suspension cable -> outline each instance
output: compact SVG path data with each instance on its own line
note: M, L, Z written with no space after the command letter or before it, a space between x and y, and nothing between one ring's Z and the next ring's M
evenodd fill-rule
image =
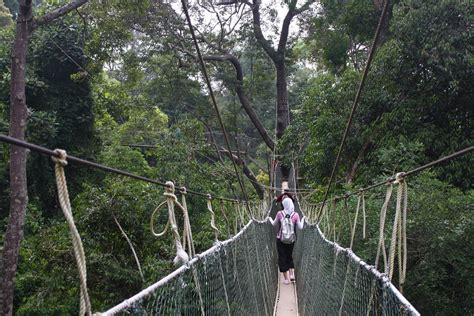
M370 50L368 58L363 74L360 84L355 97L350 115L346 125L345 129L339 148L333 168L331 174L328 185L325 192L321 208L323 208L325 203L332 183L339 163L341 154L347 137L348 131L350 127L356 110L358 105L363 87L364 87L367 76L373 57L375 53L381 29L382 23L385 18L388 6L389 0L385 0L385 2L376 30Z
M185 14L186 18L195 47L198 57L201 68L202 73L205 79L208 90L220 125L225 141L228 151L230 154L230 160L232 161L235 173L239 183L245 201L248 202L248 198L241 178L238 171L236 163L232 156L232 151L227 133L218 107L208 74L206 68L194 31L187 7L186 0L181 0L182 7ZM245 203L248 212L251 214L250 208L248 204L249 203Z
M164 187L168 188L169 186L165 183L152 179L134 174L129 172L114 168L106 166L101 164L78 158L74 156L68 155L68 161L71 162L76 163L100 170L117 174L138 180L155 184ZM35 151L48 156L52 156L59 157L57 153L47 148L14 138L6 135L0 134L0 141ZM201 196L207 198L209 194L190 190L183 190L180 188L175 189L181 193L185 192L191 194ZM214 199L238 203L243 202L236 199L232 199L223 197L212 197Z
M440 158L436 160L426 164L418 167L407 172L403 173L403 178L420 172L424 170L439 164L445 162L472 152L474 150L474 146L470 146L449 155ZM352 196L378 187L384 185L394 182L396 180L396 176L391 176L387 180L379 182L374 184L345 194L341 196L336 196L326 201L338 200Z

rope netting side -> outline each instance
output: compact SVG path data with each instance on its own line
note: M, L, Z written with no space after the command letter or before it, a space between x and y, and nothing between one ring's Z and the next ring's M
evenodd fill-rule
M420 315L415 309L391 283L388 276L377 271L375 267L364 262L349 249L342 248L338 244L327 240L317 225L308 225L300 232L294 252L295 267L297 283L298 303L300 315Z
M123 314L160 315L272 315L278 280L276 247L273 227L269 223L250 221L236 236L223 242L218 242L211 248L202 254L198 255L166 277L129 299L102 314L107 315Z

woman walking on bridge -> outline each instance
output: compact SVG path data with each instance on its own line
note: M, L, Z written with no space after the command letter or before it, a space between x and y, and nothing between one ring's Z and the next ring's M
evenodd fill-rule
M283 211L278 212L274 220L269 217L269 220L274 227L278 226L278 230L276 238L277 246L279 271L283 274L283 283L288 284L295 279L293 258L292 255L294 244L296 240L296 235L295 226L299 229L303 229L304 218L300 220L299 214L294 211L294 205L293 201L287 193L282 196Z

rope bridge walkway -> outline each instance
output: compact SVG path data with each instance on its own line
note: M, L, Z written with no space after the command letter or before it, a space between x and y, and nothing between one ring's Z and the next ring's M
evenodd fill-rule
M164 183L67 155L65 151L48 149L0 134L0 141L31 149L53 157L61 207L69 225L81 282L80 315L92 315L92 307L88 296L85 255L79 233L75 227L66 183L65 170L68 161L160 185L166 188L164 195L166 199L153 213L150 224L153 234L161 237L169 227L174 239L177 253L174 262L182 265L169 275L131 298L101 314L104 315L124 314L155 315L272 315L277 301L277 289L280 284L277 266L277 255L274 228L265 217L269 215L274 217L277 211L276 200L269 208L265 201L256 202L240 201L187 190L183 187L177 189L182 195L181 204L177 199L173 182ZM365 263L351 251L352 239L348 250L327 239L320 228L333 240L337 240L335 222L330 220L330 206L295 203L295 210L306 217L306 224L299 233L294 250L297 302L296 310L303 315L420 315L416 310L391 283L396 256L398 260L400 288L404 282L406 271L406 226L407 194L406 177L441 163L474 151L472 146L381 182L345 195L360 194L353 226L349 220L353 240L360 207L365 228L365 212L364 191L384 184L388 188L381 212L379 243L374 267ZM208 198L208 209L212 216L210 225L216 232L214 246L202 254L195 255L185 195L194 194ZM242 228L234 237L222 242L217 240L218 229L215 225L211 199L236 203L236 212ZM393 185L398 185L395 218L389 247L385 247L385 219ZM168 222L162 232L156 233L153 228L153 215L166 204L168 209ZM175 209L184 214L184 235L179 234L175 213ZM377 271L379 257L383 257L384 273ZM337 197L332 200L334 206Z
M102 315L128 314L157 315L273 315L279 281L274 228L269 222L253 219L234 237L223 242L217 242L215 246L194 258L166 277L129 299L103 313ZM317 225L306 225L299 235L294 252L299 315L420 315L390 282L389 278L361 260L353 253L326 239ZM276 204L274 202L269 213L275 212Z

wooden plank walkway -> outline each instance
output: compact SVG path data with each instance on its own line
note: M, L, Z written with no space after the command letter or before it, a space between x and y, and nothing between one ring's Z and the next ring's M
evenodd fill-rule
M284 284L280 276L280 279L275 307L274 316L297 316L298 314L297 300L296 289L296 283L292 281L289 285Z

